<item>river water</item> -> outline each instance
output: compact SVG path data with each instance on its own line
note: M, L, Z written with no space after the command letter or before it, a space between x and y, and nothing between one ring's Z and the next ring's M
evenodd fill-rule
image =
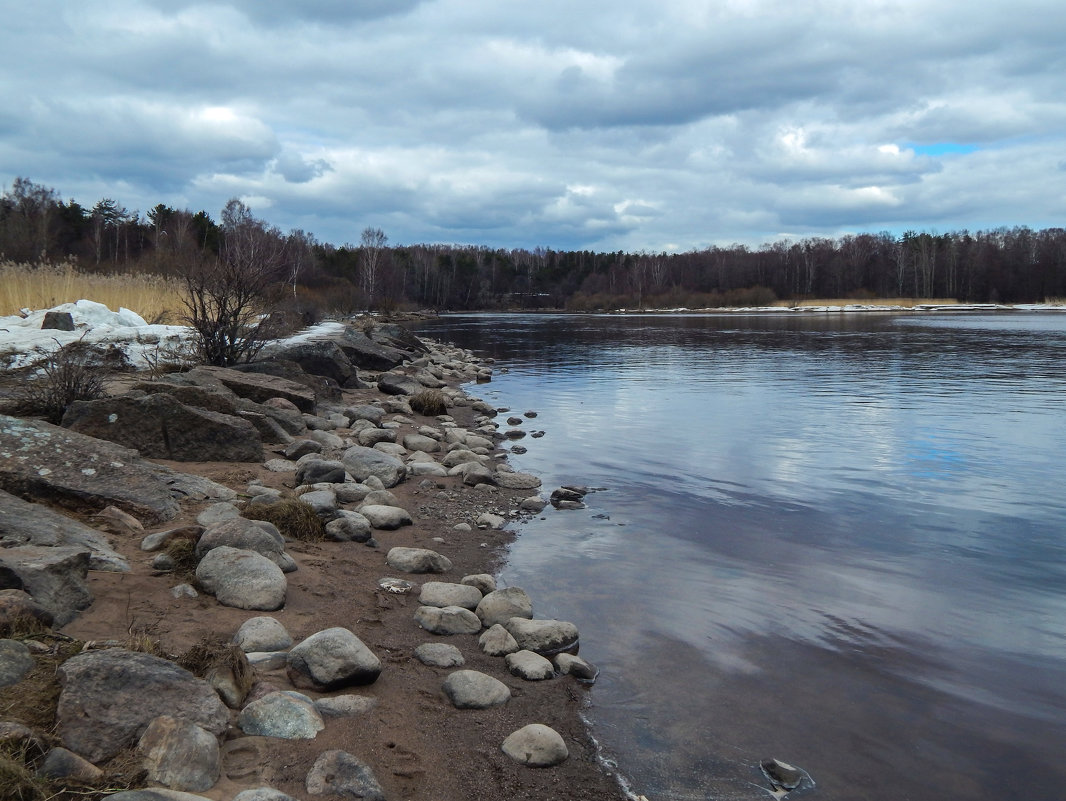
M548 510L522 528L502 578L533 596L536 616L572 620L581 631L581 654L602 669L588 712L596 738L635 790L651 799L766 799L769 785L758 769L760 759L775 757L805 769L814 782L789 797L885 801L963 799L1050 801L1066 794L1066 313L654 316L476 315L445 317L422 331L497 359L495 378L471 391L496 405L539 412L521 427L547 432L542 439L524 438L512 464L543 477L545 491L570 482L595 487L585 511Z

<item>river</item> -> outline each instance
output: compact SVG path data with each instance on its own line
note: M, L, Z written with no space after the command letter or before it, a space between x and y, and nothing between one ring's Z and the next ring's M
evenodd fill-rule
M495 405L539 413L521 427L546 433L518 441L528 452L511 457L516 468L542 476L546 491L568 482L594 487L584 511L547 511L522 527L501 580L524 587L537 602L536 616L572 620L581 631L581 654L602 669L588 712L594 735L635 791L652 799L766 799L768 786L757 765L772 756L805 769L813 782L789 797L883 801L1062 799L1066 788L1066 314L1013 312L992 314L469 315L444 317L420 330L497 359L494 381L471 390Z

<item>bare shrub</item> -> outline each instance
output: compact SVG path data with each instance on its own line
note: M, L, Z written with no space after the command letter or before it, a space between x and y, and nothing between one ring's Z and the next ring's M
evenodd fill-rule
M68 406L75 401L97 399L105 394L104 385L108 371L102 363L108 360L108 355L80 340L62 347L51 353L42 353L39 361L34 365L36 372L22 387L19 408L24 413L41 415L50 422L58 424Z
M438 389L427 389L419 392L409 398L409 403L413 411L428 416L435 416L447 413L446 399L443 393Z

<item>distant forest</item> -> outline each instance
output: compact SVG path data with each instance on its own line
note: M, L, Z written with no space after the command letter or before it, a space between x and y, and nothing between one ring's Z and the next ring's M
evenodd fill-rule
M427 244L390 246L385 231L367 227L357 244L328 245L302 229L285 232L257 218L239 200L230 201L217 222L206 212L157 205L143 215L105 197L90 208L61 198L57 191L20 177L0 197L0 259L29 265L75 261L81 271L115 273L130 272L179 277L192 265L226 257L228 240L255 241L255 253L275 272L279 287L288 287L289 303L318 312L350 312L363 309L432 308L442 310L524 308L611 309L744 306L813 298L952 298L968 302L1035 302L1066 298L1066 229L1022 227L942 234L910 231L898 237L886 232L774 242L754 249L739 244L677 253L567 251L549 249L495 249L471 245Z

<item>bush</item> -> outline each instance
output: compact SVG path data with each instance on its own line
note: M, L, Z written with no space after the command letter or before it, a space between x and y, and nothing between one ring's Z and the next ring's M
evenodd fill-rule
M447 413L446 399L443 393L437 389L425 389L410 397L409 403L413 411L426 416L435 416Z
M103 352L79 340L62 347L50 354L44 354L36 366L37 373L24 384L19 401L20 412L40 415L50 422L58 424L68 406L75 401L96 399L105 395L104 384L107 374L107 362L117 363L107 351Z

